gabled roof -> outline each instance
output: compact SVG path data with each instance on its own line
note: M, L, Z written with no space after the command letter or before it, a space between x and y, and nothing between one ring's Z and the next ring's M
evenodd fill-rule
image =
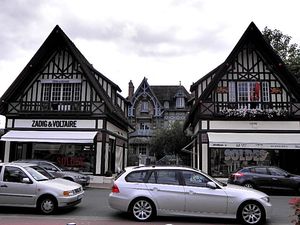
M226 71L238 54L242 49L245 44L251 42L256 48L260 50L260 52L269 65L272 65L272 69L280 78L284 83L288 85L289 89L294 96L300 101L300 93L297 89L299 88L296 78L289 71L282 60L267 41L264 38L262 34L252 21L236 45L223 64L216 68L216 74L214 78L207 88L204 91L200 97L202 99L206 99L210 94L216 86L218 82L222 77Z
M215 75L212 80L207 87L196 101L191 110L184 126L186 128L192 121L197 114L198 105L201 102L206 100L216 87L219 81L223 76L226 72L229 67L238 55L244 45L250 42L259 50L261 54L268 64L273 66L270 69L274 71L286 85L288 85L290 92L300 101L300 91L298 91L299 86L295 77L289 71L282 60L267 41L264 38L262 34L257 27L252 21L236 45L232 51L223 63L210 72L191 86L191 91L195 90L195 89L199 83L206 79L214 73Z
M94 73L101 77L112 85L116 90L121 91L119 87L95 69L93 67L58 25L56 25L50 34L32 58L19 75L10 86L2 96L0 100L0 113L4 113L7 106L6 103L11 101L15 98L30 84L42 67L56 50L63 47L66 47L78 62L82 70L86 77L87 82L94 88L97 93L105 103L110 113L109 116L116 120L121 120L124 124L128 125L126 118L120 113L116 106L113 105L108 96L96 78L95 79Z

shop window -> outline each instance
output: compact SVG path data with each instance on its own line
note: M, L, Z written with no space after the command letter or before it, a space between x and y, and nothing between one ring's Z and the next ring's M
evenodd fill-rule
M228 177L229 174L241 168L248 166L259 166L278 165L280 160L277 153L276 155L274 150L252 149L211 149L210 154L210 166L211 164L210 173L212 176L221 177Z
M69 170L73 170L88 173L94 173L95 153L93 145L67 144L58 144L32 143L32 159L42 159L54 162L60 166L65 168Z

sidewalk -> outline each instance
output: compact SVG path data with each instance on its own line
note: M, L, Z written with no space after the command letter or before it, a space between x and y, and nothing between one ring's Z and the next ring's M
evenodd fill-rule
M111 183L91 183L86 187L90 188L94 188L107 189L111 189L113 184Z

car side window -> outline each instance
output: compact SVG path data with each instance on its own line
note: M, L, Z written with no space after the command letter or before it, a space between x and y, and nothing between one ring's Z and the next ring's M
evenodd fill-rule
M6 182L11 182L22 183L23 178L28 178L28 176L20 169L15 167L7 166L6 166L4 170L4 175L3 180Z
M286 174L284 172L276 168L271 168L270 166L269 170L271 174L271 175L278 176L283 176Z
M175 185L179 185L178 172L175 170L154 170L150 175L147 182L150 183L164 184Z
M260 174L268 175L268 172L266 168L264 167L257 167L259 168L255 168L255 173Z
M147 176L147 171L135 171L130 173L126 176L125 180L128 182L136 182L140 183L145 182L146 174Z
M182 171L182 173L185 183L186 186L206 187L207 182L209 182L209 179L202 175L202 174L194 172L195 171Z

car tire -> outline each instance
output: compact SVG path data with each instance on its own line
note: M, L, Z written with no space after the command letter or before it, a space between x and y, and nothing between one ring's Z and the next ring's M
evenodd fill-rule
M152 201L146 198L137 198L139 199L135 199L131 204L129 210L129 212L134 219L138 221L150 221L156 214L156 210L154 205Z
M39 200L37 206L39 210L42 214L53 214L57 209L57 203L56 199L52 196L45 196L40 199Z
M246 182L242 185L245 187L254 189L256 187L250 182Z
M246 202L241 205L238 210L237 215L238 220L243 224L248 225L257 225L262 224L265 222L266 218L265 212L262 206L258 203L253 201L248 201L250 202Z

